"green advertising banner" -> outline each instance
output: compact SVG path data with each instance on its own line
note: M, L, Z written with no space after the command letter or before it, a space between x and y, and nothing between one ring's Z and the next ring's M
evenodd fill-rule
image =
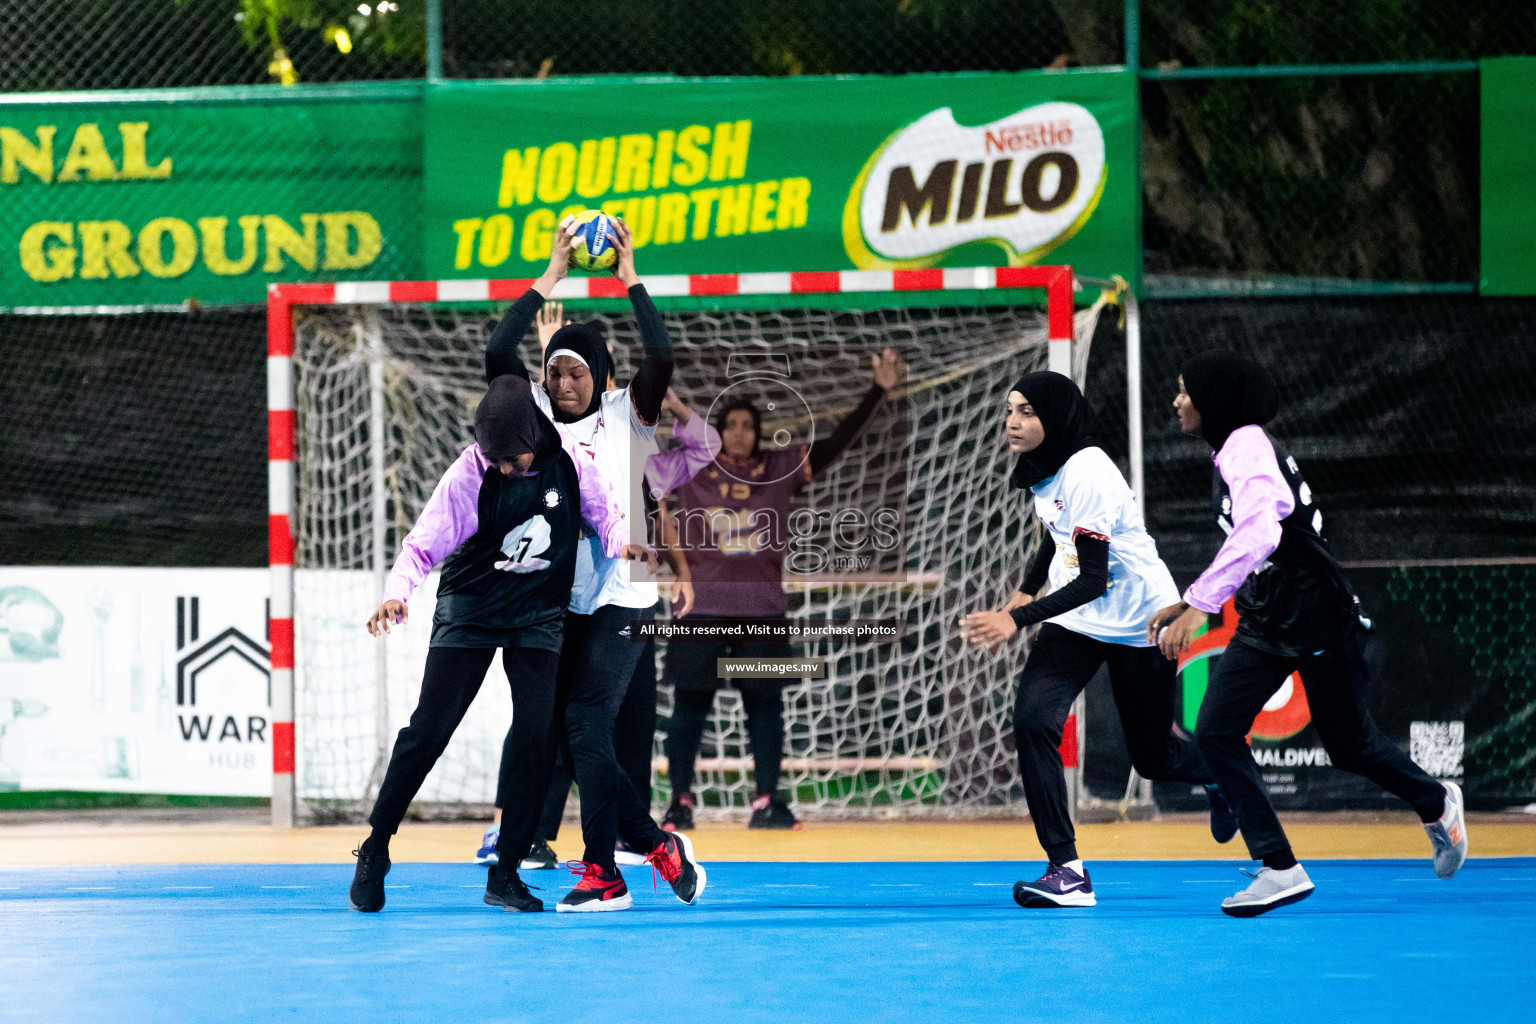
M1076 70L1060 72L897 77L686 80L627 79L433 84L426 92L425 225L427 274L436 278L536 277L547 258L553 229L565 213L593 207L624 217L633 230L642 273L702 273L1070 263L1087 275L1136 277L1135 77L1122 71Z
M207 304L263 303L268 282L420 277L421 85L392 83L368 86L181 90L12 97L0 103L0 307L148 305L192 301Z
M1536 124L1536 57L1511 57L1485 60L1481 63L1481 293L1488 295L1536 295L1536 148L1531 145L1532 126Z

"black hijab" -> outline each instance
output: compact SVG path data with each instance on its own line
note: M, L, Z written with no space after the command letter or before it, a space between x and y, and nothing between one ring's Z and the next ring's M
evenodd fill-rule
M1034 450L1020 454L1010 479L1014 488L1028 488L1056 474L1067 460L1078 451L1098 445L1092 433L1095 428L1095 418L1091 407L1073 381L1064 375L1047 370L1024 375L1010 390L1024 396L1042 422L1045 440Z
M1268 371L1255 361L1227 350L1211 350L1194 356L1180 368L1185 390L1202 419L1201 434L1216 452L1220 450L1232 432L1245 425L1266 425L1278 412L1278 392Z
M597 412L612 372L612 362L605 343L601 326L597 321L565 324L552 337L545 354L545 375L547 380L549 361L558 354L573 354L585 363L593 379L593 392L587 408L579 414L573 416L554 409L554 420L564 423L575 422Z
M475 413L474 433L483 455L493 465L501 461L512 461L521 455L532 452L538 458L559 447L558 433L536 404L530 383L523 377L510 373L493 378Z

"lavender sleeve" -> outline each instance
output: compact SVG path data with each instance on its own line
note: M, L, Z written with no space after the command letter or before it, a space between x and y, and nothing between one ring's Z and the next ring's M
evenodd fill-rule
M593 459L579 449L573 437L565 429L559 431L563 448L576 467L582 517L601 537L605 556L612 558L618 557L623 546L630 544L629 527L627 517L612 485L603 475Z
M1290 487L1281 473L1272 443L1261 427L1251 425L1234 430L1214 460L1231 494L1233 527L1210 566L1185 592L1184 599L1189 605L1211 614L1217 613L1250 574L1262 565L1278 547L1281 537L1281 521L1295 509Z
M679 427L673 434L678 446L652 455L646 461L645 476L653 495L659 498L691 480L718 456L722 446L719 434L702 416L695 411L687 422Z
M478 496L488 465L477 445L470 445L452 465L440 480L411 530L402 543L401 551L386 582L384 598L407 603L414 591L436 565L478 530Z

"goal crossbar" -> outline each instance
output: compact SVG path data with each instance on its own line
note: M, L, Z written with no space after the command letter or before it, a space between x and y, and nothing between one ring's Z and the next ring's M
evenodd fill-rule
M309 306L376 306L389 304L515 301L534 283L532 279L389 281L277 284L268 287L267 403L269 510L271 679L273 775L272 824L280 828L292 828L296 813L294 521L297 441L294 386L295 308ZM1041 289L1046 295L1049 369L1071 376L1075 277L1070 266L1047 266L784 272L646 276L647 291L654 297L809 296L843 294ZM571 275L557 284L550 297L557 300L618 299L628 295L621 281L613 277ZM1067 768L1078 767L1082 722L1076 704L1066 727L1062 749Z

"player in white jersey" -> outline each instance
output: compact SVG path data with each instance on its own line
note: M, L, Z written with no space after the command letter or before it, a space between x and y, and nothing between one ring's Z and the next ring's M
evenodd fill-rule
M1146 637L1147 616L1177 598L1177 589L1144 525L1140 508L1119 470L1092 437L1093 415L1087 402L1071 379L1051 371L1026 374L1008 395L1007 432L1009 450L1018 454L1011 485L1029 489L1045 532L1023 585L1001 610L968 614L961 625L969 641L992 648L1029 626L1043 622L1026 662L1014 710L1015 740L1027 803L1049 865L1041 879L1015 884L1014 899L1023 907L1093 906L1096 902L1088 872L1077 854L1059 746L1071 704L1106 662L1132 765L1144 778L1206 785L1212 801L1212 832L1220 843L1231 839L1238 829L1192 739L1173 728L1175 668ZM1034 596L1048 578L1052 593L1037 600Z
M616 838L645 854L684 902L695 903L707 881L688 840L664 833L650 816L648 795L640 796L614 758L613 723L644 645L631 641L631 622L651 619L659 596L654 580L636 577L584 536L577 551L576 573L560 658L557 714L565 725L560 747L580 789L585 849L578 872L582 880L556 907L560 912L628 909L632 901L614 860ZM605 472L626 505L631 536L646 536L641 486L647 460L656 453L655 431L672 373L672 351L667 329L635 270L631 232L622 221L615 220L615 243L619 256L613 272L627 287L646 354L628 388L605 391L612 369L599 323L569 323L555 331L544 354L542 386L534 390L542 409L573 438L579 451ZM515 304L495 330L487 348L487 368L529 376L516 349L554 285L566 274L570 237L567 221L557 230L549 269Z

